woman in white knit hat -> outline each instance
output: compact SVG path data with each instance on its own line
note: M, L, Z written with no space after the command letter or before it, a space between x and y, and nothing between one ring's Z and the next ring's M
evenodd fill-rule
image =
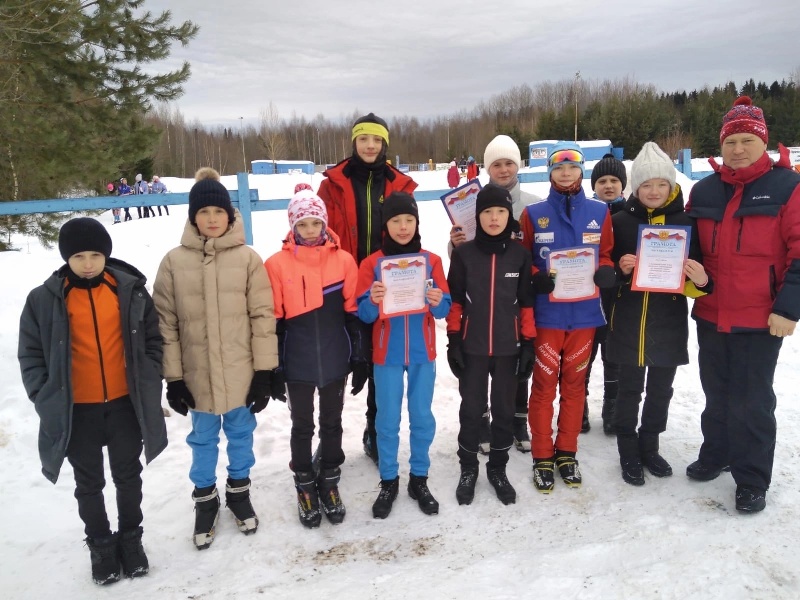
M508 190L512 199L513 218L518 220L525 206L542 200L538 196L521 190L517 174L521 166L521 155L518 145L511 137L501 134L492 139L486 147L484 153L484 163L491 183ZM518 450L525 453L530 452L531 446L528 430L528 379L519 383L516 398L514 429L514 443ZM488 406L481 426L479 450L483 454L489 454L490 429ZM454 224L450 233L450 239L452 246L449 250L450 255L452 248L466 241L466 235L459 224Z

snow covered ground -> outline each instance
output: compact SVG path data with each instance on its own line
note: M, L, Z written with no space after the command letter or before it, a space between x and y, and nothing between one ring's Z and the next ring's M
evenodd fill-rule
M37 451L38 420L21 384L16 356L18 319L27 293L63 263L57 251L43 249L35 240L13 239L21 251L0 253L5 292L0 296L0 396L0 495L7 537L0 550L2 598L77 598L96 597L174 599L241 598L532 598L800 598L800 489L795 461L800 457L800 414L794 390L800 388L800 346L796 336L785 341L776 377L778 433L774 478L764 513L746 517L734 511L734 485L729 473L707 484L690 481L684 475L685 466L695 459L701 440L699 420L704 401L698 379L694 333L690 340L692 364L679 369L667 432L662 437L662 453L674 466L675 476L660 481L650 476L642 489L625 484L620 477L615 440L603 434L599 417L602 392L601 365L596 365L590 393L592 432L580 436L579 454L584 480L581 489L568 489L559 482L549 497L536 492L531 481L531 458L512 449L507 472L519 495L515 505L502 506L482 473L473 505L457 506L454 493L459 471L456 450L459 399L457 385L446 364L444 322L438 322L439 369L434 406L438 430L431 451L430 487L442 506L438 516L424 516L406 493L408 446L406 432L401 443L401 493L388 520L373 520L370 507L378 491L378 472L361 450L365 394L346 398L344 417L346 460L340 489L349 512L343 525L306 530L297 519L289 462L289 412L284 404L273 402L260 415L256 438L257 463L252 472L253 501L262 523L256 536L240 535L230 514L224 508L213 547L200 553L192 546L193 506L188 475L191 454L184 440L191 422L177 414L167 419L170 447L144 471L145 545L152 565L149 576L100 589L90 581L89 558L74 500L72 470L67 462L55 487L41 475ZM186 216L186 207L173 207L171 216L113 225L110 211L100 216L113 237L114 255L139 267L152 282L163 254L178 243ZM445 259L449 223L438 201L420 204L422 244ZM284 211L254 213L254 246L264 259L277 250L288 226ZM311 180L309 175L251 176L262 198L288 198L296 182ZM445 172L412 174L425 190L445 187ZM162 179L172 191L188 191L191 180ZM524 189L544 196L547 184L526 184ZM113 486L109 483L106 496L113 523ZM216 473L225 481L224 451ZM687 193L691 182L678 176ZM222 181L235 187L234 176ZM321 175L312 177L315 190Z

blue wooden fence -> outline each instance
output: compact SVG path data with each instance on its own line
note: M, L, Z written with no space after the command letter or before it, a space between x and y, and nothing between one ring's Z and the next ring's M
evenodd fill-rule
M0 216L38 213L71 212L152 206L188 205L189 193L167 193L163 194L129 195L125 196L100 196L76 198L37 200L10 202L0 202ZM249 189L248 173L237 173L237 190L229 190L233 206L238 208L242 216L247 244L253 245L252 212L279 210L286 210L290 199L260 200L256 189ZM437 200L450 190L415 191L415 198L420 201Z

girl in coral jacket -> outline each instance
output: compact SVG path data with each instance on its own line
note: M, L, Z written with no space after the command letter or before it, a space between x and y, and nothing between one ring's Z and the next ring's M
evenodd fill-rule
M431 408L434 389L436 352L434 319L447 317L451 303L448 285L438 256L422 248L418 227L419 215L416 202L410 194L395 192L387 198L383 208L383 224L384 236L381 250L374 253L362 262L359 269L358 294L358 315L364 322L373 323L373 358L377 408L376 423L381 491L373 506L373 517L382 519L388 517L399 488L399 467L397 458L405 372L408 379L407 393L410 431L410 477L408 492L425 514L438 514L438 504L426 485L430 461L428 452L435 433L435 421ZM406 254L420 254L426 257L426 311L407 315L380 317L380 308L387 290L380 276L380 258Z
M340 248L338 235L327 227L328 215L324 204L308 184L300 183L287 208L290 230L280 251L269 258L265 264L272 286L279 345L280 367L286 377L292 421L290 448L300 522L307 527L319 527L322 511L332 524L342 523L346 513L338 488L344 456L342 449L342 415L346 378L351 369L363 371L368 366L362 352L361 335L363 328L357 318L356 291L358 272L354 258ZM320 472L314 473L311 445L315 427L314 412L315 390L319 396L320 446Z
M530 291L531 260L529 251L513 239L519 233L519 224L513 217L510 191L491 182L479 192L476 201L476 238L454 249L448 277L453 303L448 319L448 362L453 373L459 380L460 396L458 450L461 472L456 494L459 504L470 504L473 500L478 471L479 430L487 403L489 379L491 375L491 433L487 477L503 504L515 504L516 493L506 476L508 452L513 440L515 393L519 381L526 381L530 376L533 364L533 339L536 334L531 306Z

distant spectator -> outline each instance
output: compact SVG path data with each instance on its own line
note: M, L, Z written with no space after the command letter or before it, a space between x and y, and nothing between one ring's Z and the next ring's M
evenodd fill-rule
M467 181L471 181L478 178L479 172L479 168L473 156L469 156L468 160L467 169Z
M120 181L119 185L117 189L117 195L122 196L132 195L133 193L132 189L128 186L126 178L122 177ZM124 221L132 220L132 218L129 211L129 207L125 206L124 209Z
M121 223L120 222L121 211L120 208L112 208L112 214L114 218L113 224ZM116 195L116 191L114 183L109 183L106 188L109 195Z
M154 175L152 179L151 190L150 188L151 193L156 194L162 194L167 193L167 189L164 183L160 181L159 175ZM162 206L163 206L166 215L169 215L169 211L167 205L158 205L158 212L160 217L162 215L161 210Z
M144 195L150 193L149 187L147 181L143 179L142 174L137 174L135 177L135 184L132 192L137 195ZM152 207L148 206L138 206L137 209L140 219L143 215L145 219L151 216L155 216L155 213Z
M457 165L454 159L450 164L447 174L447 178L448 184L451 189L458 187L460 179L460 174Z
M460 170L461 175L466 175L467 165L467 160L462 155L462 157L458 165Z

